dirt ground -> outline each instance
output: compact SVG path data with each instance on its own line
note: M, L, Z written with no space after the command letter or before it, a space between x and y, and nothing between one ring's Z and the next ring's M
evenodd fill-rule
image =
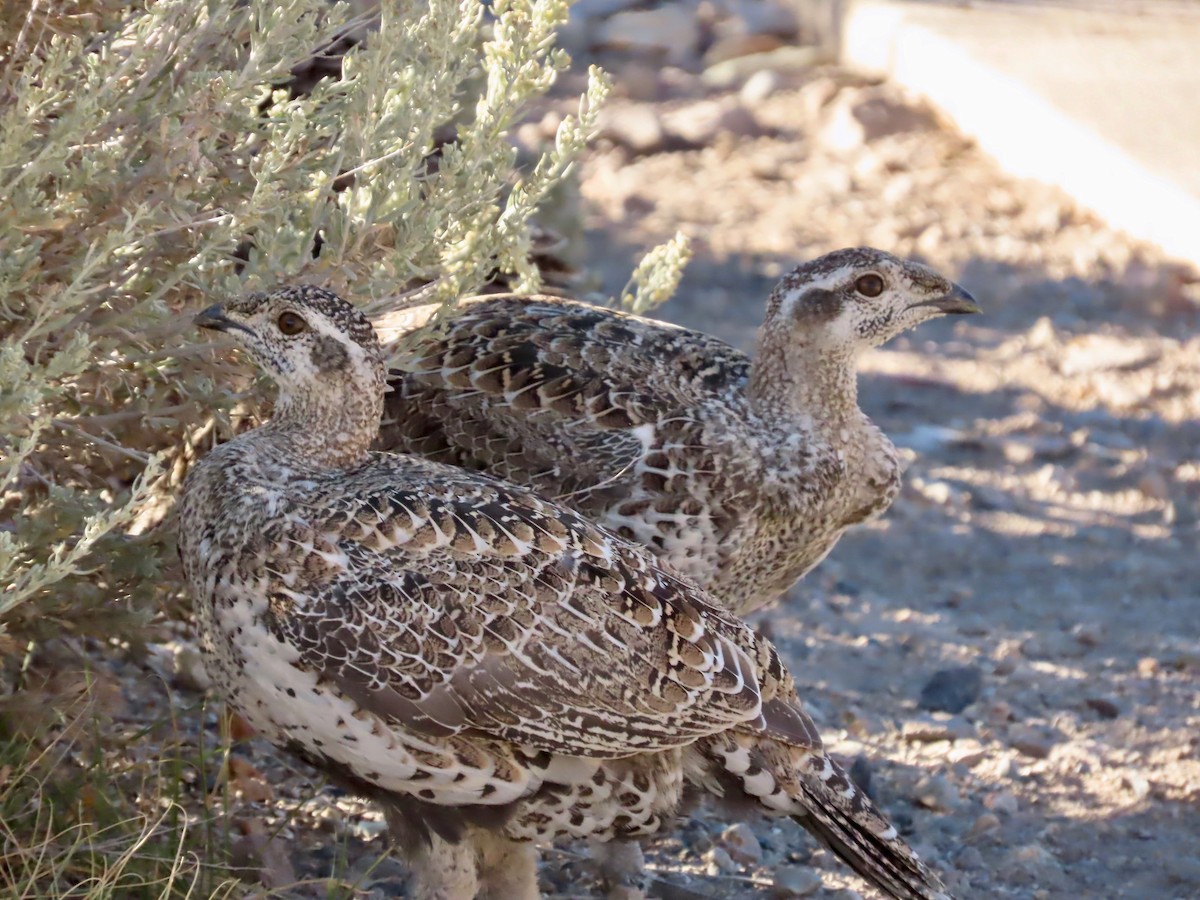
M760 78L755 88L711 90L696 76L631 64L617 70L617 89L603 138L578 171L586 267L606 294L619 290L637 256L678 229L690 236L696 253L680 292L657 314L752 348L767 292L790 264L839 247L866 244L923 259L960 281L984 306L985 315L928 324L863 360L860 404L906 452L904 492L882 521L849 533L819 568L756 621L783 649L827 740L960 898L1188 898L1200 896L1200 365L1200 280L1104 225L1050 188L1012 179L930 112L889 86L867 84L833 68ZM657 897L858 897L859 882L791 822L734 822L728 813L700 807L648 847ZM385 856L379 816L257 743L243 752L274 790L272 801L246 804L266 821L290 821L268 852L271 876L355 881L360 898L403 895L403 869ZM550 897L598 897L584 847L561 847L544 853L543 887ZM553 132L557 105L519 135L531 143ZM283 892L289 896L330 896L320 885ZM175 688L176 705L197 697Z

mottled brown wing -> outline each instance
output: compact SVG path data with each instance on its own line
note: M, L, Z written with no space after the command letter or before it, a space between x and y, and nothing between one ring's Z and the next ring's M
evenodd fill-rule
M403 371L392 371L380 446L494 474L560 497L618 479L641 459L665 444L695 441L702 405L738 394L748 376L749 362L743 354L713 337L647 319L571 301L500 297L471 302L416 343Z
M698 588L656 567L649 553L610 536L578 516L519 489L437 465L380 456L367 466L342 475L328 497L320 489L282 516L264 538L270 545L292 548L269 564L292 568L272 571L271 629L298 650L301 661L364 708L406 728L434 736L473 732L569 755L611 757L678 746L740 723L762 721L758 664L765 651L749 629L707 603Z

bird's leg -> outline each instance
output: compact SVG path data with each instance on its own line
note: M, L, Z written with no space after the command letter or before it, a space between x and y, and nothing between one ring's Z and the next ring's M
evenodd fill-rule
M408 857L413 877L412 892L413 900L472 900L480 895L476 852L470 841L466 840L452 844L435 835L431 835L429 845L420 847Z
M614 840L607 842L594 841L590 843L592 856L596 861L608 900L646 900L649 880L641 847L638 842L631 840Z
M537 900L541 896L537 880L537 851L534 843L512 841L495 832L480 830L472 831L472 838L478 853L481 900Z
M412 900L474 900L479 893L478 859L476 847L468 838L451 844L434 833L421 833L415 830L396 805L383 803L383 808L394 848L406 859L412 877L411 892Z

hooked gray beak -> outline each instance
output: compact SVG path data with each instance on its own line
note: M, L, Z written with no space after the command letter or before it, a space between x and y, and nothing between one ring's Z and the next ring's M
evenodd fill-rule
M909 305L909 309L921 307L931 307L944 314L970 314L982 312L972 295L960 286L954 284L950 292L941 297Z
M253 330L228 318L225 314L221 303L216 303L205 309L195 316L194 323L200 327L225 332L233 330L241 330L253 335Z

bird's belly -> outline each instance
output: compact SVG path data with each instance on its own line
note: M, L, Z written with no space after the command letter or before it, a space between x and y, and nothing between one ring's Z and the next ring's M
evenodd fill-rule
M229 703L263 736L278 746L293 745L313 759L327 759L369 783L390 792L416 795L430 802L451 805L513 802L530 791L530 772L501 751L491 753L462 738L438 739L402 728L364 710L312 670L298 664L299 652L258 623L238 621L237 614L223 616L215 642L218 656L228 655L238 663L227 668L220 680ZM227 645L224 655L219 645L223 640Z
M225 611L213 636L217 655L237 662L222 668L221 680L229 702L260 734L278 746L292 746L313 761L327 760L358 778L385 791L443 805L519 804L505 831L514 839L546 841L561 837L613 838L653 832L677 806L683 784L678 750L620 760L601 760L550 756L533 749L461 736L434 738L408 730L365 711L313 672L298 664L299 652L253 620L249 610Z
M673 815L679 804L683 788L682 751L677 749L661 753L641 755L619 760L588 761L592 767L590 776L582 779L557 777L551 768L541 790L520 804L517 813L506 828L506 835L515 840L547 841L565 837L612 840L654 833Z

